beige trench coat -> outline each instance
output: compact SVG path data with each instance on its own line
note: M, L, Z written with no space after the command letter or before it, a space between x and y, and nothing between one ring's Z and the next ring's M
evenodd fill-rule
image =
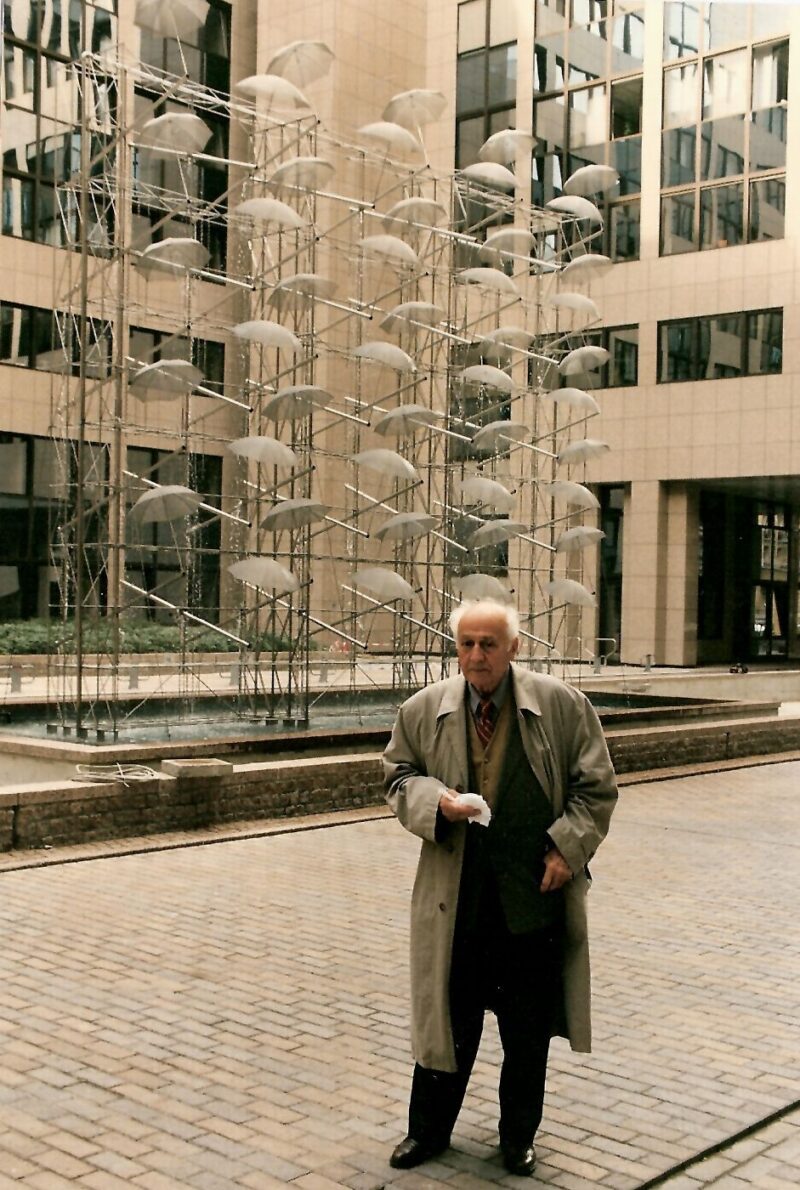
M401 706L384 759L386 798L404 827L423 840L412 898L411 927L412 1047L415 1059L421 1066L448 1071L456 1070L449 1011L449 972L466 829L485 829L472 823L452 824L443 842L435 842L436 811L443 786L466 792L468 772L464 679L459 675L418 691ZM617 794L613 770L598 717L585 695L560 680L512 666L514 692L523 745L532 769L553 806L554 820L548 832L575 875L566 887L566 941L563 976L564 996L562 1019L557 1031L568 1037L573 1050L587 1052L591 1049L589 956L585 900L589 882L584 870L607 831Z

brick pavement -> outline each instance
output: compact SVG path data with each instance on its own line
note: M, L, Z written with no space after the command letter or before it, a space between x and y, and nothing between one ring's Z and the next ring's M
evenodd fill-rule
M593 864L596 885L591 898L595 987L595 1054L583 1059L555 1042L537 1177L528 1182L504 1176L495 1154L497 1037L490 1024L451 1151L411 1174L391 1171L385 1158L403 1130L409 1076L406 963L408 900L417 847L393 820L357 814L330 829L315 829L340 819L313 820L217 842L213 833L161 840L174 850L148 851L155 841L132 842L129 855L112 857L100 847L62 851L38 858L79 861L18 870L6 856L0 880L0 1190L21 1186L105 1190L298 1186L306 1190L453 1187L530 1186L634 1188L798 1098L800 1061L800 950L796 925L800 763L791 762L626 787L610 839ZM795 1112L665 1181L671 1190L706 1185L776 1189L800 1184L800 1112Z

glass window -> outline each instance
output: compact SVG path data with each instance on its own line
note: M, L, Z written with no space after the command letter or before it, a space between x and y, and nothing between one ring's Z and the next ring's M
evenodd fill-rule
M786 167L787 121L787 109L782 106L754 111L751 116L750 133L749 166L752 172Z
M532 202L538 206L544 206L549 200L562 194L565 177L564 160L563 154L552 153L542 156L533 156L532 161Z
M611 138L625 137L642 133L642 77L611 83Z
M782 349L783 311L779 309L757 312L751 312L748 316L747 370L749 375L778 373L782 372Z
M612 27L611 73L616 74L631 73L642 70L644 61L644 32L645 12L620 12L615 16Z
M676 128L664 131L662 135L662 185L669 186L685 184L696 181L695 164L697 131L695 126L684 128Z
M606 143L608 129L606 101L606 85L602 85L574 90L569 93L569 145L571 150L586 146Z
M457 78L456 109L457 113L473 111L484 107L486 58L485 51L481 50L459 57L457 63Z
M618 173L620 180L619 186L621 195L641 192L641 170L642 140L641 136L635 136L612 142L611 149L611 163Z
M732 378L742 374L745 316L739 313L699 320L701 329L698 368L698 377L710 379Z
M563 89L565 82L564 34L559 33L554 35L537 37L534 47L534 92L546 92Z
M743 49L705 59L703 66L703 98L702 113L704 118L715 118L741 113L748 109L748 52Z
M659 383L679 381L692 380L696 378L697 370L695 320L691 319L659 324Z
M613 204L610 210L610 233L609 254L614 261L639 259L640 231L640 201Z
M563 94L555 98L537 102L534 107L535 133L542 149L552 151L563 149L565 142L565 108Z
M668 128L696 122L698 115L698 92L697 88L698 72L697 62L664 70L663 115L663 127Z
M744 172L744 146L745 120L743 115L702 122L700 133L700 180L704 181L740 175Z
M751 4L752 34L753 40L789 31L791 17L792 5L788 4L767 4L758 3Z
M593 80L607 75L607 28L605 20L590 27L572 26L568 35L569 83L573 85Z
M0 363L13 366L29 366L31 351L31 322L30 309L3 302L0 306Z
M696 250L697 246L696 234L694 229L695 193L693 192L663 196L661 202L661 255L677 254Z
M508 42L517 40L519 19L516 0L491 0L489 18L489 45L496 46Z
M753 82L752 105L753 110L772 107L788 101L788 90L789 46L788 40L777 43L753 48Z
M456 167L462 169L478 160L478 152L485 140L485 118L482 114L457 121L456 128Z
M458 5L458 54L464 53L484 46L486 41L486 0L468 0Z
M744 237L743 218L743 187L741 183L703 189L700 193L700 248L705 249L732 246L741 243Z
M748 10L761 5L722 3L715 1L706 3L705 28L705 49L712 51L747 41L748 37Z
M784 177L757 180L750 184L749 225L749 241L754 242L783 238L785 219L785 195L786 187Z
M488 82L487 105L491 107L513 103L516 99L517 67L517 47L515 43L506 46L491 48L488 53Z
M669 2L664 5L664 38L663 55L665 60L671 60L698 53L701 46L701 21L698 3L693 2Z
M607 376L607 387L634 386L638 384L638 366L639 332L638 325L610 329L605 333L606 346L611 356L606 366Z

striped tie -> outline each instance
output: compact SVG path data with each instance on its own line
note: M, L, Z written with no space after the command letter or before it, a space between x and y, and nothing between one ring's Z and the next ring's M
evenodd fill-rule
M487 697L480 697L475 719L477 732L483 747L487 748L492 736L495 725L495 708L492 699Z

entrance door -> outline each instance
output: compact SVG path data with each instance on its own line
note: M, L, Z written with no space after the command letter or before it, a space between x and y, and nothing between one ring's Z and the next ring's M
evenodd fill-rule
M789 578L789 552L788 509L781 505L759 504L757 510L758 544L760 548L759 570L752 588L751 611L751 658L786 657L788 649Z

